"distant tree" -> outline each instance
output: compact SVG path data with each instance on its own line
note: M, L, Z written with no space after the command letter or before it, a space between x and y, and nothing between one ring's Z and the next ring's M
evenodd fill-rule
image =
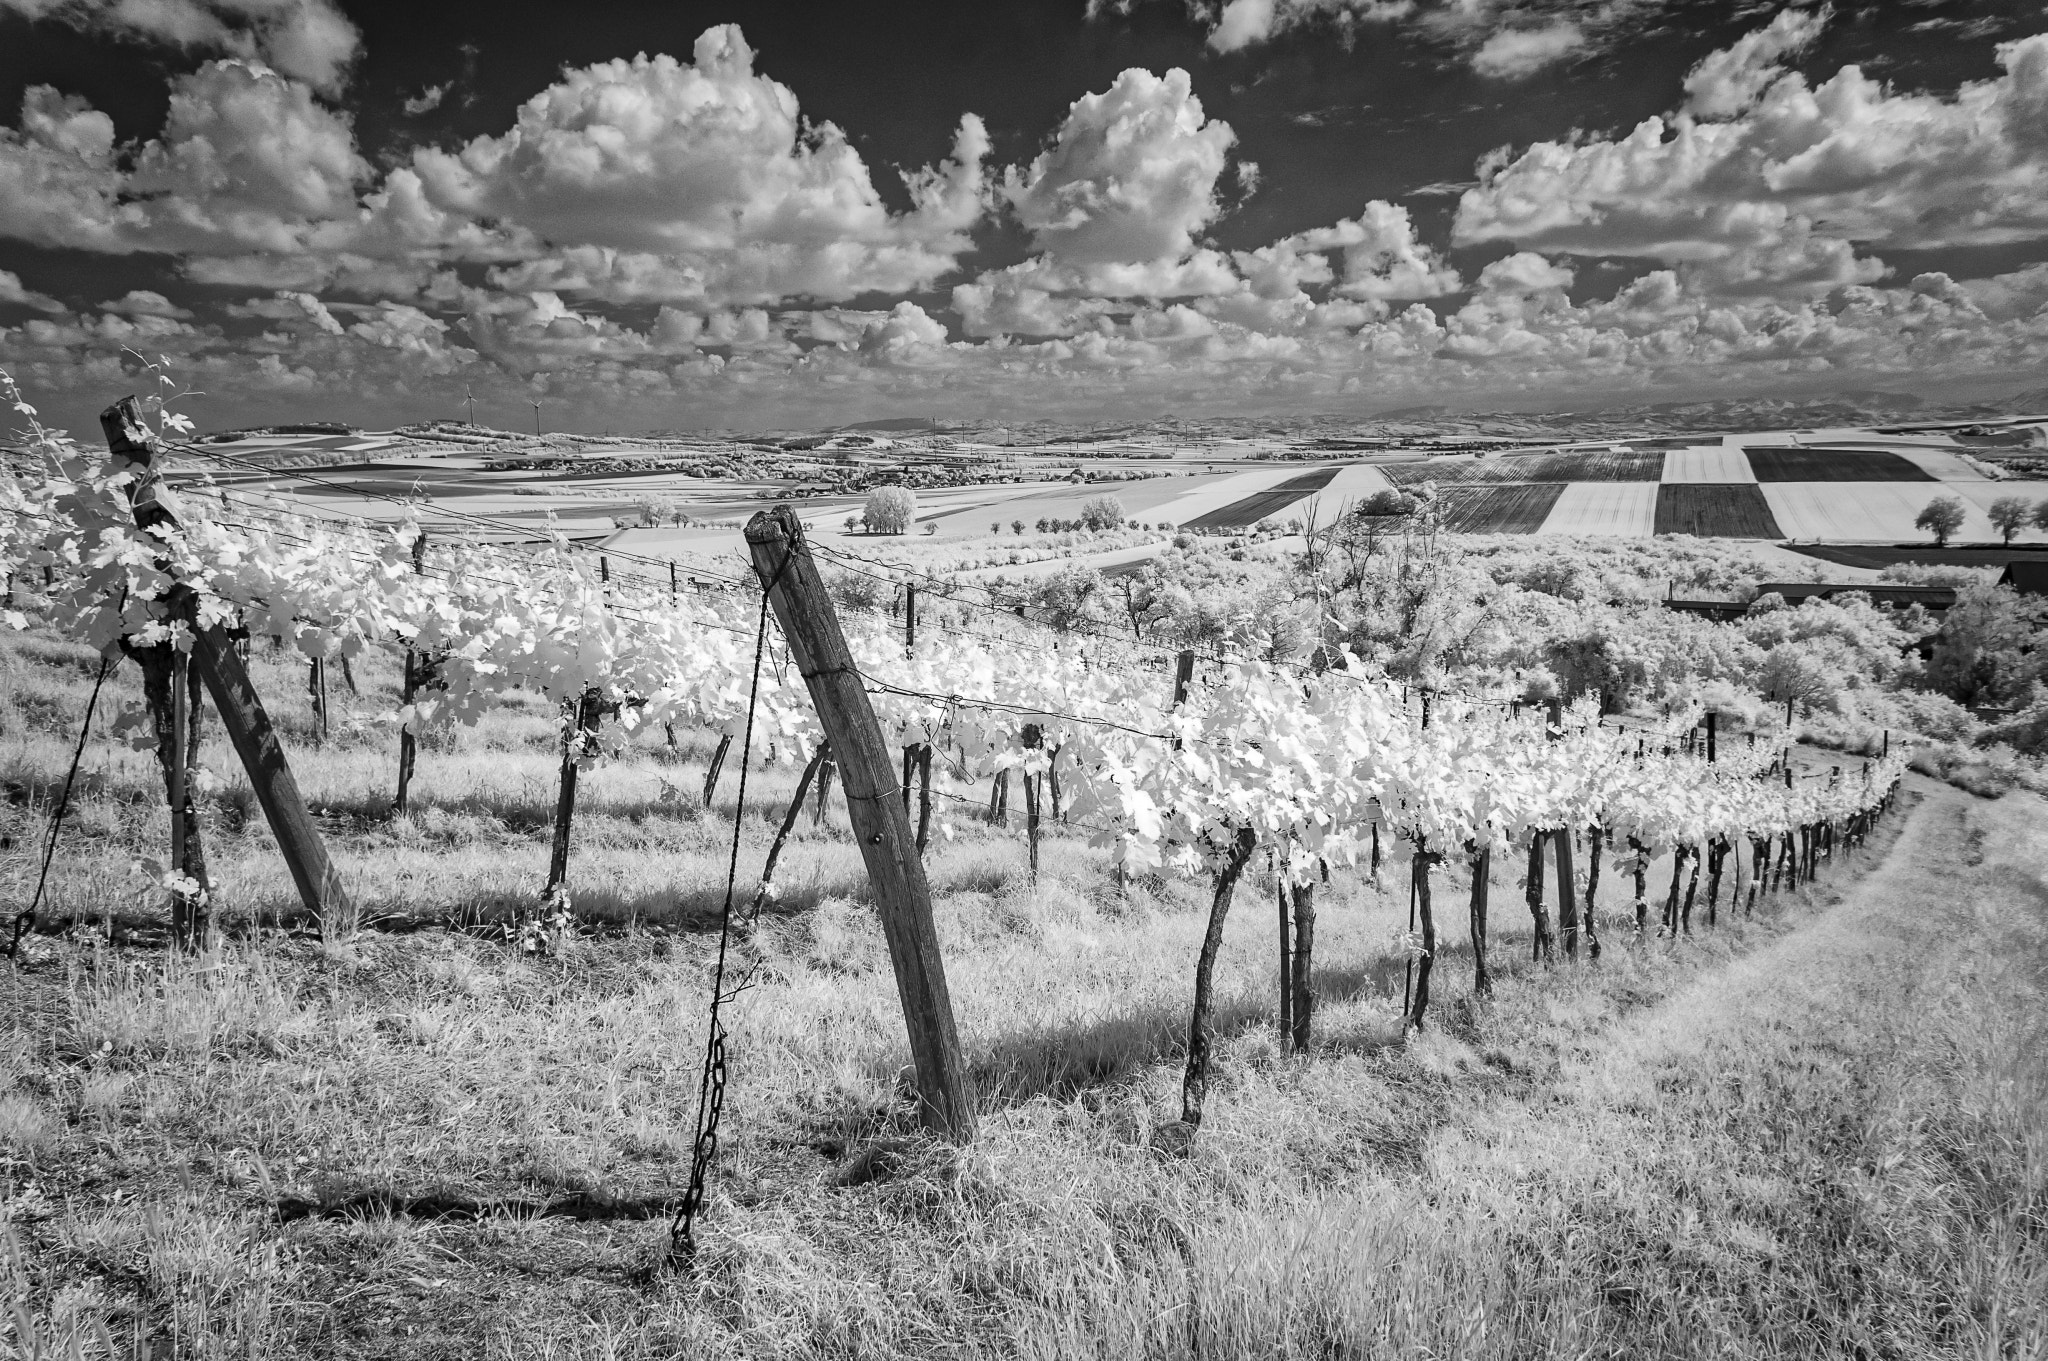
M2045 498L2035 506L2033 513L2033 520L2035 527L2048 531L2048 498Z
M928 536L935 536L939 529L937 522L934 520L925 522L923 533Z
M1041 517L1036 524L1036 531L1042 534L1048 532L1050 521L1047 517Z
M844 524L847 533L853 533L860 529L863 524L861 516L855 514L845 517Z
M1081 563L1069 562L1034 590L1032 601L1046 622L1056 629L1065 631L1096 619L1102 602L1103 578L1096 570Z
M864 521L870 533L901 534L906 532L916 513L916 497L908 488L897 485L876 487L868 495L864 508Z
M1091 498L1083 503L1080 509L1080 522L1083 527L1092 530L1107 530L1121 525L1125 518L1124 507L1115 495L1103 495Z
M2027 526L2034 517L2036 508L2020 496L2005 496L1994 499L1987 511L1991 524L2001 533L2004 544L2009 545L2015 534Z
M1016 519L1011 522L1012 529L1015 534L1020 536L1026 531L1026 525L1024 521L1020 519Z
M991 532L992 536L1000 534L1002 527L1001 522L995 522L991 524Z
M1961 500L1953 495L1936 497L1919 513L1914 522L1915 527L1926 530L1934 535L1938 546L1945 546L1949 540L1965 523L1965 510Z

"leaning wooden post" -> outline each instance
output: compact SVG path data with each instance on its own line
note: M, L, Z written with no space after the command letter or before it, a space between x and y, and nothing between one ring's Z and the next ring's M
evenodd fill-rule
M226 628L217 624L195 631L191 655L247 775L303 902L321 924L324 935L353 928L353 907L312 823L282 747ZM132 493L139 525L176 521L172 506L156 484L153 462L155 446L132 395L104 411L100 418L117 470L123 464L138 465L141 471Z
M959 1043L932 914L928 884L894 780L889 750L794 511L785 505L755 515L745 530L751 558L836 757L850 822L874 890L906 1021L920 1092L920 1117L926 1126L962 1142L973 1138L976 1128L975 1096Z

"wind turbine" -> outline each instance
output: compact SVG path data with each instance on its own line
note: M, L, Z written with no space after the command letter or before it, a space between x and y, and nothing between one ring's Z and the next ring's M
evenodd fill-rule
M474 403L473 392L470 387L466 385L465 392L465 399L468 409L468 424L474 427Z
M541 434L540 424L540 411L542 403L538 400L531 400L531 404L534 410L534 425L536 437Z

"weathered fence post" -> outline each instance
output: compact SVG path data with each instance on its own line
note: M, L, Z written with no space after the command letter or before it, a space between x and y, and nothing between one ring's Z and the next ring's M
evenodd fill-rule
M284 752L232 640L221 625L195 631L191 655L247 775L304 904L322 924L323 935L351 928L354 910L310 818ZM100 420L115 462L140 465L141 475L131 490L139 526L175 521L175 515L160 495L153 466L154 440L142 422L136 400L131 395L102 412Z
M925 1125L960 1141L972 1139L976 1126L975 1098L957 1034L931 910L929 889L907 816L899 803L886 743L795 514L787 505L754 515L745 532L752 560L841 769L841 782L853 830L875 892L908 1029Z
M393 807L395 815L405 815L409 810L409 787L416 762L416 742L412 718L408 717L401 728L398 775ZM414 704L423 678L422 671L431 668L432 663L421 658L414 647L408 645L404 654L401 705L408 708ZM424 575L425 531L417 532L411 548L411 556L415 575Z
M560 768L558 798L553 830L548 877L543 892L544 901L553 896L566 882L579 762L587 737L598 721L598 693L592 689L565 707L565 730Z

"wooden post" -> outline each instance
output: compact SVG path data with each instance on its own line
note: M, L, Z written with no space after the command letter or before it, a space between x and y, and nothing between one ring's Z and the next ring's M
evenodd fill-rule
M1407 1022L1419 1031L1422 1027L1430 995L1430 984L1437 944L1429 875L1432 865L1442 856L1428 850L1424 838L1418 834L1412 870L1420 910L1422 934L1422 954L1416 973L1413 1008ZM1425 713L1428 701L1425 695Z
M957 1034L931 910L929 889L908 819L897 798L886 743L794 511L786 505L753 516L745 532L752 560L838 761L849 818L875 893L905 1016L920 1091L922 1123L956 1140L971 1140L976 1128L975 1098Z
M393 808L396 815L405 815L409 810L409 787L416 761L416 741L412 722L409 718L401 727L398 776ZM415 703L422 676L415 649L409 645L404 652L401 705L408 707ZM411 553L415 575L424 575L425 531L421 529L416 536L412 546Z
M1275 853L1269 860L1274 874L1275 896L1278 933L1279 982L1278 995L1279 1029L1283 1053L1288 1045L1292 1031L1292 994L1291 945L1286 876Z
M1549 833L1553 840L1558 884L1558 927L1566 959L1577 959L1579 935L1579 913L1572 864L1571 829L1565 826ZM1546 701L1547 739L1553 743L1563 739L1562 700L1554 697Z
M548 878L543 891L543 900L551 897L565 884L569 858L570 838L581 749L587 731L595 725L596 693L591 690L565 708L565 731L560 767L558 800L554 823Z
M244 769L305 906L321 923L323 934L353 930L353 907L313 825L282 748L239 655L224 627L215 625L196 633L191 655ZM138 402L131 395L103 411L100 418L115 463L139 464L142 474L130 490L139 526L176 521L172 510L160 494L153 466L155 442L140 418Z
M1487 922L1491 853L1490 848L1471 854L1472 884L1469 911L1469 924L1474 956L1474 992L1480 996L1490 995L1493 984L1486 967Z
M704 782L703 796L704 808L709 809L712 805L716 785L723 763L732 743L732 734L726 733L721 735L720 741L710 760Z
M1705 716L1706 732L1706 759L1709 764L1714 764L1717 760L1717 713L1709 710Z
M1586 877L1582 916L1582 923L1589 960L1598 961L1601 949L1597 929L1596 900L1606 831L1597 821L1588 827L1588 872Z
M1192 677L1195 658L1194 650L1182 650L1177 655L1171 706L1171 710L1177 710L1185 702ZM1174 750L1179 750L1183 744L1177 736L1172 743Z
M1022 776L1026 803L1027 833L1030 880L1035 884L1038 878L1041 815L1039 795L1041 776L1026 772ZM1022 730L1023 744L1027 750L1042 750L1043 736L1041 725L1027 723Z
M917 589L914 584L906 584L904 620L905 652L907 656L914 652L916 636L916 613Z
M669 592L672 604L676 599L678 592L677 569L674 561L670 560L668 564Z
M309 662L308 689L314 711L319 721L319 738L323 744L329 736L329 725L324 658L314 658Z
M1307 1050L1311 1041L1313 1002L1312 969L1315 910L1314 901L1315 883L1291 887L1293 903L1293 933L1291 961L1293 1047L1297 1050Z

